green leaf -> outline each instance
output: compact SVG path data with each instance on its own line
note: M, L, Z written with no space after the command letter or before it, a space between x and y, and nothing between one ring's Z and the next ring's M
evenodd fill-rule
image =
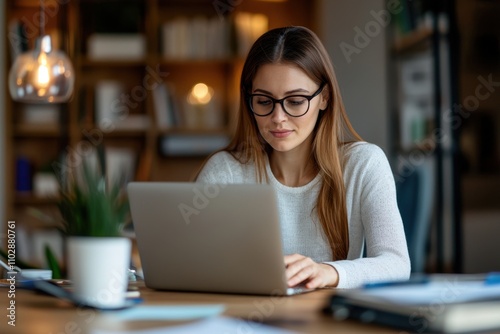
M113 237L119 236L123 227L130 219L130 209L123 187L125 183L123 177L111 181L106 179L105 170L104 152L101 147L97 149L99 166L93 166L83 159L81 164L66 170L64 177L59 177L61 194L58 206L63 219L62 229L64 234L71 236Z
M48 266L51 271L52 269L52 278L54 279L58 279L62 278L61 270L58 262L51 249L49 245L45 245L45 255L47 263Z

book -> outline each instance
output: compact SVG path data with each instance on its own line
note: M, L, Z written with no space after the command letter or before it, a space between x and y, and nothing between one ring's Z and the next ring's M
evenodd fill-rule
M95 122L97 126L103 129L109 129L114 124L120 120L122 116L120 113L120 96L124 91L125 88L121 82L112 80L102 80L97 83L95 87Z
M153 91L154 110L157 124L159 129L164 130L172 128L176 125L176 119L174 110L174 106L173 97L166 83L162 83L157 85Z
M257 39L259 37L268 30L268 17L263 14L258 14L246 12L238 12L234 18L234 22L236 38L237 55L241 57L245 57L249 51L252 45Z
M10 45L10 49L11 61L13 62L17 57L23 53L28 50L28 40L25 29L23 28L23 24L18 19L14 19L9 22L8 29L8 40Z
M217 17L205 17L200 15L192 17L177 16L163 23L161 27L161 47L163 58L170 60L196 60L225 59L230 55L231 45L230 24L229 20L221 20Z
M52 125L56 126L59 124L60 106L56 104L25 104L21 106L21 116L22 124Z
M87 51L89 59L96 60L140 60L144 58L146 54L146 40L144 34L91 34L87 41Z
M367 323L374 323L393 327L412 332L425 333L423 332L460 333L486 331L500 328L500 285L497 280L492 285L484 281L461 281L458 275L442 280L431 281L424 283L409 283L382 284L377 288L366 288L339 290L331 297L325 310L337 320L352 319Z
M145 114L127 114L126 117L118 119L117 121L113 123L115 130L132 131L145 131L151 126L151 122L149 116Z

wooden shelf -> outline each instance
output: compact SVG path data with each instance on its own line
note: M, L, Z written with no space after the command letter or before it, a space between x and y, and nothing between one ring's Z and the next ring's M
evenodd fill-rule
M138 179L148 181L170 180L175 181L187 180L188 174L197 169L203 160L198 156L175 158L164 157L160 152L161 139L165 136L174 135L202 141L204 136L230 136L233 132L233 109L239 96L239 79L244 60L233 46L233 37L218 42L226 48L223 53L193 53L199 55L225 55L220 58L197 58L169 59L164 56L162 44L162 26L170 20L183 15L191 25L191 19L198 15L218 19L211 0L169 0L125 1L129 3L140 4L140 9L130 25L130 15L126 11L120 12L120 8L112 8L117 17L98 17L94 5L99 6L104 0L75 0L62 3L45 3L46 8L58 8L57 15L47 22L47 30L59 36L58 47L68 54L72 60L75 75L74 92L70 101L59 106L61 121L51 125L21 124L23 105L5 96L3 120L7 128L6 147L3 159L6 163L6 217L23 217L25 208L54 205L57 199L36 197L32 194L20 195L15 191L16 159L21 155L29 161L31 174L49 165L64 154L85 154L89 143L126 152L139 162L132 174ZM95 59L89 51L88 37L96 33L129 33L135 29L144 35L147 54L137 59ZM196 82L205 82L214 89L216 106L220 119L216 129L184 128L183 114L185 97ZM268 16L270 29L287 24L312 26L312 14L304 10L311 6L306 0L300 0L271 5L252 0L248 0L232 9L227 18L240 12L261 13ZM159 82L165 83L173 109L178 108L179 116L176 120L180 127L166 130L159 129L157 122L162 109L169 109L160 105L158 111L158 97L154 90ZM24 17L30 18L39 11L39 0L10 0L2 2L8 21L20 20ZM101 129L98 123L105 113L97 110L105 104L114 111L128 112L130 116L145 116L117 121L112 128ZM97 95L96 88L104 81L120 82L114 87L104 85ZM1 50L8 59L12 50L7 42ZM31 48L36 36L31 36L27 39ZM126 22L118 23L120 16L127 16Z
M57 203L58 199L57 197L39 197L29 193L25 194L16 194L15 199L15 204L20 205L54 205Z
M158 58L158 62L166 66L222 66L231 65L241 60L237 58L212 59L174 59Z
M102 130L98 127L94 127L91 126L87 127L81 128L81 131L86 131L90 133L93 133L97 131L100 134L104 137L112 137L116 138L125 137L135 137L133 138L143 137L147 135L149 131L148 129L133 129L119 128L115 128L111 131L106 131Z
M14 129L14 136L19 138L28 137L58 138L60 137L62 133L59 124L17 124Z
M97 60L91 59L84 57L79 59L80 66L89 68L94 67L111 67L113 68L122 67L126 68L131 67L142 67L147 65L148 61L147 59L137 60L110 59L102 60Z
M421 46L425 42L429 41L433 34L433 29L425 27L414 31L396 40L393 46L393 51L397 53L403 53L414 49Z
M40 8L40 1L38 0L15 0L15 4L16 7L32 8L39 10ZM44 7L46 8L51 8L49 9L57 8L59 5L55 3L57 2L52 1L44 1ZM14 1L10 0L10 1L14 2Z
M174 134L179 135L219 135L221 134L230 135L229 131L228 130L224 128L212 129L207 129L187 128L174 128L170 129L160 129L158 132L159 135L170 135Z

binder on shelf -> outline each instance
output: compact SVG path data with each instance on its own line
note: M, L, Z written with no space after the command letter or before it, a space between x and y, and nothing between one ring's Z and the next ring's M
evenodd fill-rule
M225 134L170 134L163 136L160 140L160 150L163 155L168 156L205 156L210 154L225 147L229 144L229 137Z
M18 156L16 159L15 171L16 175L15 184L15 188L18 193L30 193L32 190L32 163L27 156Z

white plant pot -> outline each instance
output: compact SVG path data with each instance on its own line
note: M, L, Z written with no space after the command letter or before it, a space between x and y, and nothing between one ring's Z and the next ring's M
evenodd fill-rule
M131 248L131 242L128 238L120 237L70 237L67 244L68 256L68 274L72 284L75 297L87 303L102 307L118 307L124 304L128 282L128 269L130 264Z

